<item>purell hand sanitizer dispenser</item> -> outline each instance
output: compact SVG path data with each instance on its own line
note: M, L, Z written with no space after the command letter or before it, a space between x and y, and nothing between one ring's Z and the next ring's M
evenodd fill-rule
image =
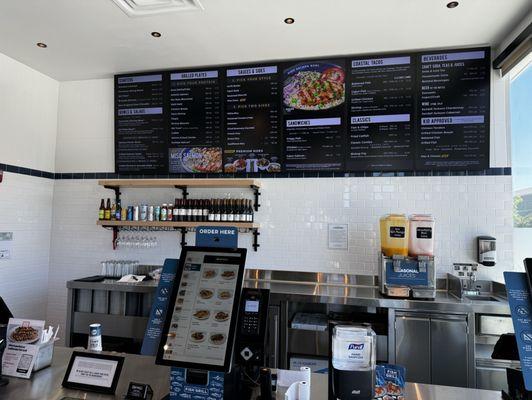
M356 325L339 325L331 324L329 331L331 335L331 351L329 363L329 400L370 400L374 398L376 359L376 335L369 325L364 324Z

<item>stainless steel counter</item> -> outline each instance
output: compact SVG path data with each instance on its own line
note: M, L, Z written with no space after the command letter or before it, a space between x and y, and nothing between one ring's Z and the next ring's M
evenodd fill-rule
M68 396L76 398L90 400L121 399L125 393L129 382L149 383L154 391L154 400L158 400L168 392L169 367L155 365L153 357L142 356L127 354L120 354L126 358L115 396L65 389L60 386L73 349L56 347L53 360L52 366L38 372L34 374L31 380L11 378L9 385L0 388L0 399L48 400L59 400L64 397ZM454 400L458 399L479 400L489 400L502 399L499 392L482 390L409 383L407 387L407 393L406 398L410 400ZM327 398L327 375L313 374L311 380L311 400L322 400ZM283 391L279 391L276 399L283 399Z
M254 270L247 270L245 283L246 287L268 288L276 298L282 301L319 303L348 305L368 307L376 307L417 311L417 310L426 311L466 313L510 314L507 300L501 292L494 296L498 301L478 301L467 299L460 299L451 294L449 294L441 281L434 300L404 299L391 298L381 295L376 285L376 277L355 275L339 274Z
M435 300L422 300L400 299L385 297L380 294L376 284L376 277L355 275L323 273L276 271L247 269L245 279L245 287L268 288L275 297L281 301L303 302L389 308L407 310L414 310L465 313L510 314L508 303L505 297L501 295L495 297L498 301L478 301L467 299L459 299L448 292L441 282ZM106 280L102 282L89 282L67 281L67 289L78 289L101 290L143 293L155 291L158 282L153 281L143 282L139 284L118 283L114 280Z

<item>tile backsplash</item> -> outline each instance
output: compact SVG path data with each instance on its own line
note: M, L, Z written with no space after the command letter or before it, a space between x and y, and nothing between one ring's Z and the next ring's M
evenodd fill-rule
M261 225L258 252L252 251L252 234L241 233L238 246L249 248L247 266L251 268L280 269L299 271L321 271L360 274L377 274L377 264L380 245L378 219L386 213L430 213L436 218L435 249L438 275L443 276L452 270L452 262L475 262L476 240L477 235L491 235L497 238L499 261L495 268L480 268L479 277L502 281L502 271L512 269L512 195L511 176L469 176L465 177L413 177L262 179L261 206L255 217ZM100 273L100 261L108 259L139 259L142 263L161 264L166 257L178 257L180 250L178 232L149 233L158 237L159 247L147 250L127 249L112 250L111 241L112 233L95 225L100 199L114 196L113 192L97 185L97 180L55 180L48 305L48 319L58 322L64 321L66 310L66 293L65 284L67 280ZM157 204L172 201L181 195L180 191L168 189L123 189L123 205L140 203ZM329 250L327 242L328 223L343 223L349 226L348 250ZM230 195L236 197L244 195L251 199L251 191L239 189L190 189L190 198L204 198ZM194 244L194 233L189 233L186 238L189 244Z

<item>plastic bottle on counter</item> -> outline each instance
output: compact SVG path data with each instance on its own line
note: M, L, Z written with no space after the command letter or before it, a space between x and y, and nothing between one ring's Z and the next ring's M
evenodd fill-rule
M383 254L388 257L395 255L408 256L409 228L409 221L404 214L390 214L380 218L380 225L381 247Z
M434 256L434 231L435 221L431 215L414 214L410 217L409 226L410 233L409 238L409 255L413 257L422 256Z

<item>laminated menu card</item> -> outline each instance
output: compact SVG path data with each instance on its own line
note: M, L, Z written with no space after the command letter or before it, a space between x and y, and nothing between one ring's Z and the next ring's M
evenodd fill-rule
M29 379L39 350L39 345L42 339L42 333L44 329L45 321L39 320L9 318L6 334L6 346L2 360L2 373L7 376L19 377Z

